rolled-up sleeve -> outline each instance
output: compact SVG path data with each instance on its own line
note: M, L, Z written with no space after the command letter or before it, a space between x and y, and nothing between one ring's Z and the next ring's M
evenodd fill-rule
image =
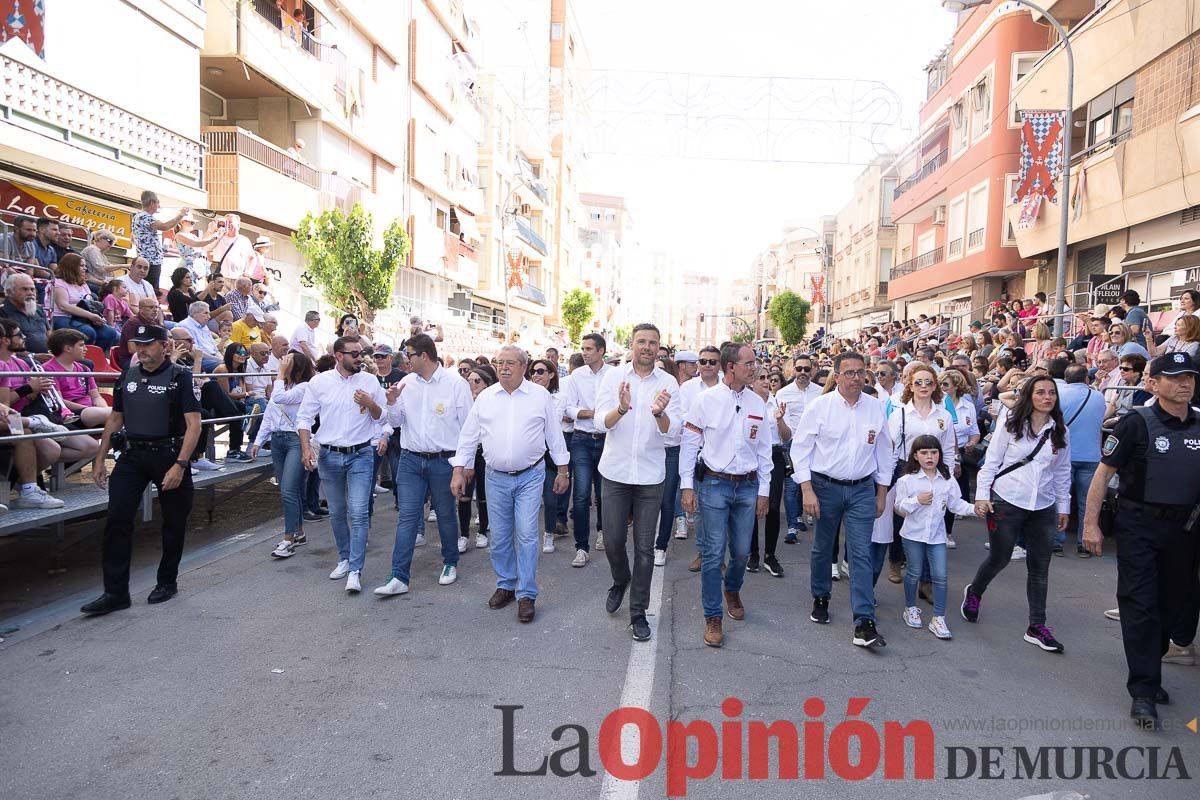
M609 413L619 407L618 397L620 382L620 375L625 374L620 370L614 369L607 372L603 378L598 388L595 402L593 423L598 433L607 433L610 429L605 424L605 419Z
M449 460L452 467L472 468L475 462L475 457L481 438L481 428L479 418L480 401L476 400L472 406L461 429L455 456Z
M320 409L319 390L309 381L309 388L297 412L296 423L297 431L305 430L310 432Z

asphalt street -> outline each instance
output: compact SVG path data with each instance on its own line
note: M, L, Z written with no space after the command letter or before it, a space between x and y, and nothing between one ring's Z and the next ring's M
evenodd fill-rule
M882 765L863 781L845 780L827 766L824 779L780 780L774 757L767 780L696 778L687 783L687 797L1021 798L1059 793L1055 798L1196 798L1200 737L1184 726L1200 712L1200 667L1164 666L1172 704L1160 710L1170 728L1156 734L1130 729L1119 626L1101 615L1114 604L1115 559L1053 559L1048 616L1067 654L1048 655L1025 643L1024 563L1014 562L988 591L977 626L957 616L957 599L984 553L981 523L960 522L958 549L950 552L952 642L902 625L902 589L881 578L878 614L888 647L870 652L852 646L847 582L835 584L830 627L809 622L808 533L797 546L778 546L787 576L748 575L743 592L747 619L725 622L726 646L716 650L703 646L699 575L686 572L695 543L672 540L669 564L655 573L661 597L652 644L631 642L625 609L610 618L602 609L610 578L602 552L585 569L570 568L569 538L540 560L538 616L532 625L517 624L515 606L495 612L485 606L495 582L486 551L471 549L461 558L458 583L440 588L436 526L428 525L429 546L417 550L410 595L379 600L368 591L388 578L395 515L386 501L376 510L361 596L348 596L327 574L337 560L328 522L308 525L310 543L285 562L268 557L279 531L274 519L243 529L238 508L224 509L222 532L188 548L178 597L159 607L144 604L153 582L152 558L134 570L134 608L96 620L82 620L74 609L100 585L97 562L87 582L50 601L4 607L25 628L0 646L0 798L184 799L383 797L652 798L667 794L666 757L639 783L607 779L600 761L601 724L623 701L643 704L665 732L668 720L690 721L823 721L828 739L847 717L848 698L870 698L860 717L881 733L886 721L928 720L935 740L935 779L914 781L911 752L904 780L884 780ZM1015 747L1159 747L1160 771L1176 747L1189 779L1159 780L1013 777ZM512 705L512 767L525 772L579 739L578 729L554 730L570 724L586 730L590 776L504 776L503 705ZM947 779L949 748L1005 748L996 758L1006 777ZM727 696L743 701L740 717L721 712ZM809 697L824 701L824 714L806 713ZM562 755L564 770L578 766L578 750ZM698 760L694 741L685 757Z

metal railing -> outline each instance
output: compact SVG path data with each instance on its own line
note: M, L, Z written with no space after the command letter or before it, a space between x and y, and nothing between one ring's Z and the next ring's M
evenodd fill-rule
M238 155L249 159L280 174L298 181L314 189L321 189L321 174L313 167L301 161L274 145L239 127L210 127L202 130L201 137L208 150L209 155Z
M529 224L521 217L515 216L514 221L518 236L529 244L542 255L546 255L548 252L546 244L543 238L535 232Z
M283 12L272 0L253 0L253 5L257 14L277 29L283 30ZM321 45L306 28L301 28L301 34L302 38L301 45L304 51L317 58L321 57Z
M985 228L980 228L970 232L968 235L967 246L970 249L982 246L985 233Z
M904 275L930 267L942 261L944 257L945 247L938 247L938 248L909 260L892 268L892 276L897 276Z
M961 255L963 248L963 237L959 237L950 241L947 246L947 252L950 257Z
M947 162L948 150L943 150L922 166L918 172L911 176L896 187L893 194L893 199L897 198L914 187L919 183L939 169Z

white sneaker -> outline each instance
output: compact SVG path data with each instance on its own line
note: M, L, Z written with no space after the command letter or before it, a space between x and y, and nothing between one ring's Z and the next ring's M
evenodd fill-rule
M1027 556L1026 550L1019 546L1014 546L1012 553L1011 560L1025 560Z
M429 522L437 522L437 515L435 510L431 508L427 518Z
M489 544L488 536L484 534L476 534L475 539L475 547L478 549L486 549Z
M554 553L555 551L554 536L552 532L543 534L543 542L542 553Z
M349 593L359 593L361 590L361 573L358 571L352 571L348 573L345 591Z
M922 627L922 617L919 607L906 607L902 615L905 624L912 628L918 628Z
M192 465L196 470L205 471L218 471L224 468L223 467L206 458L201 458L192 463Z
M0 515L6 514L9 510L7 505L1 504L0 505Z
M348 560L340 560L337 564L334 570L330 573L329 578L332 580L338 580L347 576L350 571Z
M1113 609L1105 610L1103 613L1104 617L1110 620L1115 621L1120 621L1120 612L1118 607Z
M288 558L295 554L295 544L287 539L280 541L275 549L271 554L274 557L278 559Z
M27 418L29 423L29 428L32 433L60 433L67 432L68 428L62 425L52 423L45 415L34 415Z
M679 539L688 539L688 534L687 523L685 517L677 517L675 521L675 527L674 538Z
M657 567L665 566L667 558L667 554L666 550L660 550L656 549L654 553L654 565Z
M602 533L598 532L594 546L594 549L598 551L602 551L605 549L604 544L604 539Z
M952 635L943 616L937 616L932 619L927 628L939 639L951 639Z
M459 553L465 553L468 547L468 540L466 536L459 536L457 543L457 548Z
M385 494L389 492L389 490L381 485L377 484L374 487L374 494L378 495Z
M957 545L955 541L952 537L948 536L947 538L946 545L947 549L956 549Z
M453 584L456 580L457 574L455 565L444 565L443 569L439 577L438 583L443 586Z
M833 581L839 581L841 576L839 571L838 564L834 562L831 569L831 576Z
M392 576L387 583L374 589L373 593L378 596L394 596L408 593L409 589L407 584Z
M11 502L12 508L50 509L60 508L65 505L64 501L54 497L39 487L35 487L31 492L27 493L23 491Z
M572 561L571 566L576 568L583 567L588 563L588 552L581 549L577 549L575 556Z
M985 549L990 550L990 541L984 543Z
M414 547L421 547L426 545L426 536L422 533L418 533L414 543Z

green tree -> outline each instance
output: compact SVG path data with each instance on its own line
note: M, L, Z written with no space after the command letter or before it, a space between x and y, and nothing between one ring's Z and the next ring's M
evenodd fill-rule
M741 332L733 335L731 339L732 342L742 344L753 344L754 340L754 337L752 333Z
M383 249L374 248L375 233L372 216L357 203L348 215L336 208L316 216L309 213L301 221L291 239L306 261L306 271L316 285L322 290L325 300L339 310L357 315L363 322L364 332L370 335L376 311L386 308L391 301L396 272L402 265L410 249L410 240L400 220L394 220L383 233Z
M614 337L617 343L628 350L632 337L633 325L629 324L615 326Z
M584 327L592 317L594 304L594 295L577 287L566 294L561 303L560 312L571 342L574 347L579 348Z
M778 329L781 336L786 344L791 345L797 344L804 338L810 309L810 303L795 292L787 290L776 295L771 301L768 312L769 317Z

